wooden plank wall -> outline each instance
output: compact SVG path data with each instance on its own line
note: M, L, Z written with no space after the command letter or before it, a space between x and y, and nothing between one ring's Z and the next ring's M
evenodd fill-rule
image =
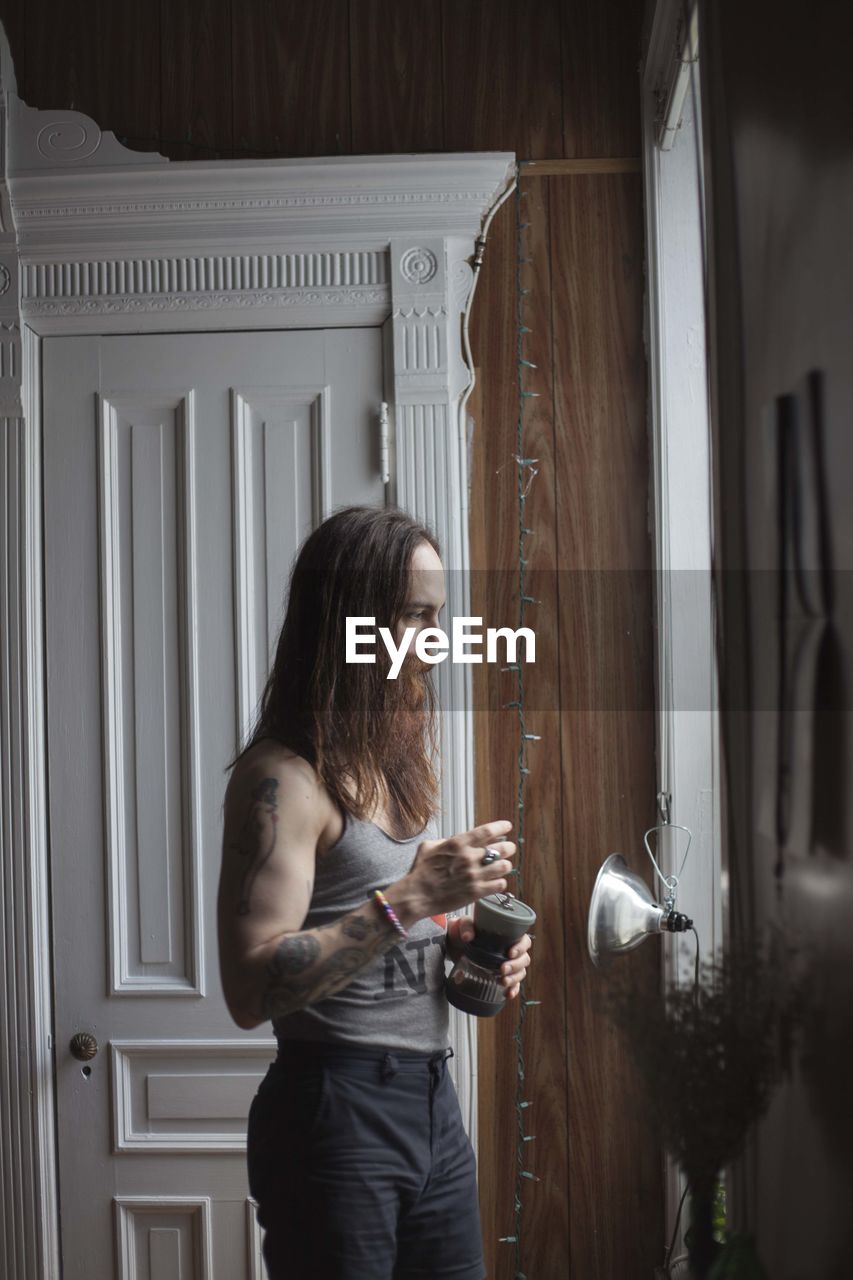
M522 1269L531 1280L630 1280L651 1275L663 1252L662 1169L659 1151L632 1102L633 1078L613 1034L594 1010L595 975L585 954L586 907L597 867L614 848L636 857L653 816L655 791L648 476L642 324L642 220L639 173L522 178L526 303L528 387L539 392L525 415L525 452L539 460L527 507L529 571L535 579L538 662L527 681L528 729L542 735L529 746L525 801L526 852L522 895L540 911L528 995L543 1002L527 1011L524 1038L529 1166L541 1180L523 1184ZM81 109L131 144L179 159L472 150L512 150L523 161L639 156L638 81L641 0L444 0L428 5L404 0L240 0L3 0L0 11L12 45L21 97L33 106ZM517 613L515 222L514 197L493 221L472 323L472 344L480 381L475 395L471 539L487 603ZM514 1231L516 1146L514 1008L481 1027L481 1204L490 1278L510 1280L515 1270L515 1246L496 1242ZM518 724L514 709L478 712L477 818L516 817ZM638 959L654 982L656 958L651 947Z

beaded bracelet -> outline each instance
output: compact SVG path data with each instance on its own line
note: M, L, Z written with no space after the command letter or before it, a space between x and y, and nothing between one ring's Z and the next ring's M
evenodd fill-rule
M376 889L373 895L374 899L380 906L387 917L391 922L402 937L407 938L408 932L401 923L398 918L391 905L386 898L382 890Z

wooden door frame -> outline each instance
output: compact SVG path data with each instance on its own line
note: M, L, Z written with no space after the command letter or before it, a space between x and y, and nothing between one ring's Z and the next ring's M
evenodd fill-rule
M484 218L515 177L515 156L504 152L172 163L160 155L130 151L82 113L31 109L17 98L10 50L0 26L0 406L5 443L0 453L0 498L7 547L0 559L0 735L0 853L9 959L0 981L0 1015L15 1034L4 1038L0 1062L11 1112L0 1137L11 1280L47 1280L59 1273L52 985L44 660L41 419L42 337L52 335L382 326L391 433L388 499L429 523L438 535L448 579L448 613L467 613L468 569L467 443L459 409L471 376L464 360L461 320L475 279L470 261ZM442 714L442 818L445 832L464 830L473 823L474 803L470 668L438 667ZM451 1009L456 1086L469 1133L476 1147L476 1038L465 1033L464 1016Z

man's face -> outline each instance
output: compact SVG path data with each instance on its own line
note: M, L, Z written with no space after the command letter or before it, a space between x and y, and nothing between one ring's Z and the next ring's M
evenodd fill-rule
M423 747L424 720L430 664L419 660L414 648L418 633L428 628L440 626L439 617L445 603L444 575L440 559L428 543L420 543L413 554L408 577L406 599L402 614L394 628L395 643L399 646L408 627L415 630L397 679L393 682L393 710L387 728L389 754L408 759L416 758Z
M415 643L420 632L441 626L440 618L446 599L443 568L439 557L429 543L421 542L416 548L413 554L408 575L407 596L402 615L398 620L394 629L395 643L399 646L407 629L414 628L406 657L405 663L419 670L427 669L429 664L420 662L415 652Z

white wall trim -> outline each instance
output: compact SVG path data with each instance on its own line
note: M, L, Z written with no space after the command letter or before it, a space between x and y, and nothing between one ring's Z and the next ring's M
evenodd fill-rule
M710 435L708 414L699 177L688 135L665 153L659 149L655 124L655 91L670 75L677 22L681 12L680 0L659 0L643 80L644 168L648 270L648 338L653 498L657 593L659 742L669 742L669 760L659 760L659 769L668 768L673 809L670 820L693 829L693 841L679 890L680 908L696 919L704 956L721 943L719 889L719 831L711 797L701 800L702 792L717 792L718 765L713 744L716 713L716 667L714 662L711 575ZM692 957L684 944L684 979L692 981ZM682 164L673 181L662 169L677 162L677 150ZM702 750L691 753L689 744L702 734ZM664 859L678 858L679 849L663 849Z
M41 414L38 340L21 323L19 305L19 269L7 176L7 96L15 87L9 47L0 27L0 327L4 354L0 371L0 709L0 913L2 945L0 964L0 1024L6 1029L0 1044L0 1083L5 1121L0 1129L0 1217L5 1225L0 1243L0 1271L11 1280L50 1280L59 1274L58 1219L56 1195L48 865L42 583L41 457L40 434L31 427Z
M0 182L0 322L6 335L0 385L0 490L6 551L0 559L0 659L9 677L1 688L0 851L6 931L15 955L0 981L5 1025L18 1031L0 1049L0 1069L10 1110L0 1135L7 1240L3 1260L9 1280L52 1280L59 1272L51 1005L41 521L40 339L42 335L383 325L385 332L387 398L392 422L390 499L429 523L439 537L447 570L468 569L467 443L457 410L469 378L461 347L461 317L474 279L469 262L485 216L515 175L515 157L505 152L176 163L127 149L80 112L33 110L17 98L8 44L0 26L0 133L5 144ZM468 828L473 820L473 732L467 672L441 666L442 701L453 708L442 715L442 823L447 833ZM452 1010L453 1072L466 1125L476 1147L476 1023ZM454 572L450 577L467 594L467 576ZM125 1227L133 1205L116 1206Z
M704 960L722 944L721 909L720 775L711 559L712 555L711 465L707 386L701 226L701 171L693 146L692 97L682 98L688 128L669 130L666 150L661 149L660 109L672 101L671 85L686 74L677 54L684 5L681 0L656 0L642 72L643 161L647 271L647 340L656 586L658 787L671 793L670 822L691 828L692 841L678 890L678 909L694 919ZM664 978L688 984L693 980L694 941L692 933L664 938ZM673 830L656 851L665 873L678 872L686 836ZM684 1183L676 1165L668 1158L666 1208L670 1235ZM651 870L643 849L640 872L648 878Z

